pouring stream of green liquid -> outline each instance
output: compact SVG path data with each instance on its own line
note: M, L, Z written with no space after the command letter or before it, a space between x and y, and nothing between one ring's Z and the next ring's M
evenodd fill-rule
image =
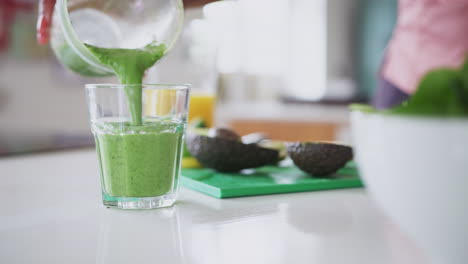
M142 125L142 82L145 71L156 63L165 53L167 47L163 44L155 45L153 42L140 49L125 49L103 48L85 44L86 47L92 52L99 62L112 68L115 73L118 77L121 83L121 84L130 85L124 88L128 99L129 110L131 115L131 124L134 126L138 126Z

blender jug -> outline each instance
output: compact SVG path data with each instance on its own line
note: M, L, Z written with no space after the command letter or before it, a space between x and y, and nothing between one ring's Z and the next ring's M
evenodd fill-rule
M51 46L58 60L69 69L81 75L88 76L105 76L114 74L112 69L100 63L89 50L85 47L84 43L105 48L119 48L132 49L141 48L150 43L164 44L167 52L172 48L180 33L183 25L183 7L182 0L58 0L55 7L51 35Z

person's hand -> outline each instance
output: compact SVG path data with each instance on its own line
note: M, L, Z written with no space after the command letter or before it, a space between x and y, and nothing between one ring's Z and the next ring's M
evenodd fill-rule
M37 26L37 37L38 43L43 44L47 44L50 38L50 30L52 21L52 17L56 0L39 0L39 10Z
M37 26L37 37L38 43L43 44L47 44L50 38L50 30L52 21L52 17L56 0L39 0L39 10ZM183 0L185 7L194 7L203 5L210 2L217 1L215 0Z

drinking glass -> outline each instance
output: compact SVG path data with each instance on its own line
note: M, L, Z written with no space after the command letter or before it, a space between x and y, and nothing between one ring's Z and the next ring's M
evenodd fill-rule
M142 85L142 125L132 125L125 89L136 85L102 84L87 84L86 88L91 128L94 135L99 162L103 202L105 206L126 209L148 209L171 206L176 201L183 142L186 125L189 90L189 85Z

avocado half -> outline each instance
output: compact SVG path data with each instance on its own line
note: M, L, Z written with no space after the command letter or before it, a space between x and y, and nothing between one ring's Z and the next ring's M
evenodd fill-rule
M323 177L328 176L346 165L346 163L353 159L353 149L349 146L339 144L324 142L297 142L295 143L289 143L287 146L288 153L296 166L302 170L314 176Z
M213 137L209 137L192 133L189 133L186 140L187 146L190 153L205 167L211 168L221 172L236 172L245 169L259 167L277 162L279 158L279 151L261 147L256 144L245 144L236 140Z

